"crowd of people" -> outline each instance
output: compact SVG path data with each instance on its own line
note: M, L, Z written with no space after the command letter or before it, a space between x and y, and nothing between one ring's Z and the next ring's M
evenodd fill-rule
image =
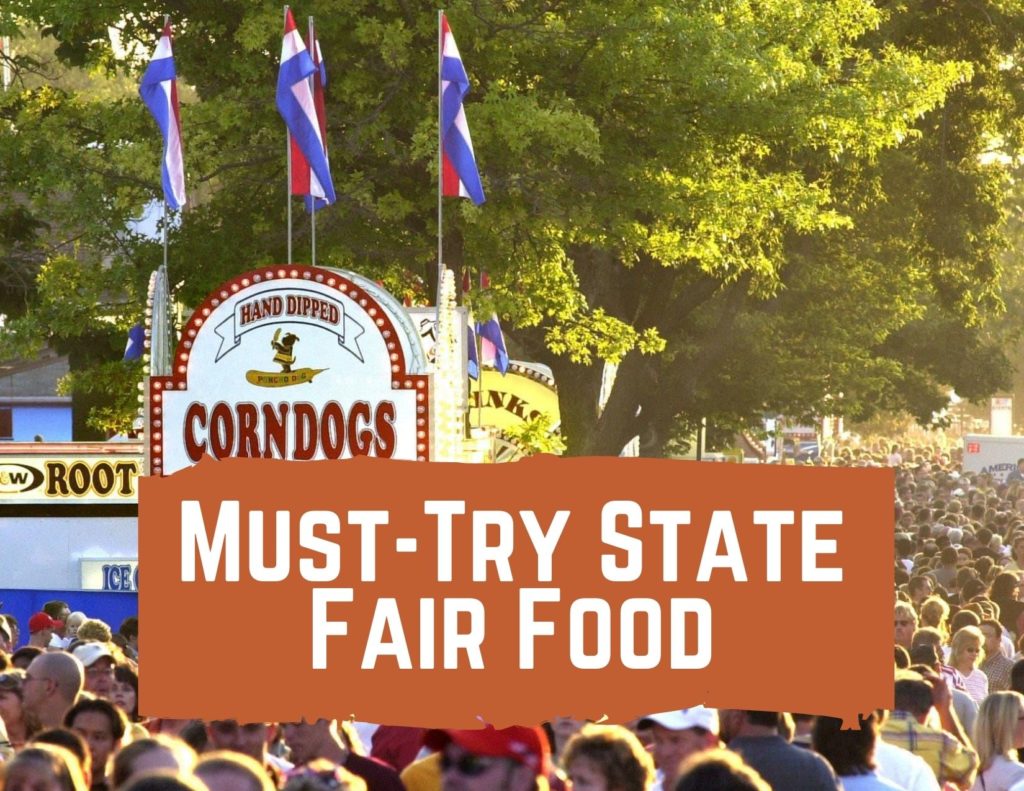
M1024 605L1020 585L1024 567L1024 459L1005 483L960 470L958 454L932 445L879 444L839 450L827 463L850 466L883 465L895 468L894 708L862 714L856 727L844 729L840 720L809 714L697 707L653 713L622 725L581 722L564 716L535 727L436 730L335 720L284 723L147 719L138 712L138 620L129 617L116 630L60 601L49 602L22 627L14 617L0 614L0 791L440 791L788 791L904 789L908 791L1024 791L1024 690Z

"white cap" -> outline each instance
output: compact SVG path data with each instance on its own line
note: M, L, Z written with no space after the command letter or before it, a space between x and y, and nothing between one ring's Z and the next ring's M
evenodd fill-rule
M715 734L719 733L719 722L717 709L698 706L685 709L651 714L641 719L638 724L638 728L647 728L655 724L670 730L684 730L698 727Z
M100 642L88 642L79 646L73 651L73 655L82 662L83 666L88 668L102 657L107 657L113 659L111 652L105 644Z

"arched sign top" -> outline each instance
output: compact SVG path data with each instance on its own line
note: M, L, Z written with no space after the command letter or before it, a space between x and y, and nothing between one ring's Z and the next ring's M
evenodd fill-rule
M376 299L380 305L402 319L396 323L399 336L402 341L407 361L406 368L411 373L425 373L428 368L427 356L422 345L419 327L399 300L387 291L379 284L357 273L327 266L326 270L348 278L357 285L361 286L366 293ZM436 308L429 308L433 311L436 319Z
M402 336L410 319L345 275L333 270L295 265L268 267L237 276L210 293L184 326L169 376L150 378L148 447L151 474L168 474L198 462L202 455L300 460L333 459L362 455L419 460L430 459L430 380L428 375L409 372Z

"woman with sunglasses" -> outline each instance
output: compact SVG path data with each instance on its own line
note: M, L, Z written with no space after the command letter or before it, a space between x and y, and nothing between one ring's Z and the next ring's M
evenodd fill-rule
M951 649L949 659L949 664L963 675L965 688L970 697L980 704L989 693L988 677L978 668L982 655L982 648L984 641L984 636L977 626L965 626L956 631L951 640Z
M8 738L14 750L20 750L25 744L27 735L22 703L23 696L22 687L25 676L25 671L18 669L10 669L0 674L0 716L6 727Z
M1024 780L1024 765L1010 757L1012 750L1024 747L1024 697L1019 692L1001 691L990 694L981 702L974 728L973 740L980 762L979 773L970 791L1006 791L1014 784Z

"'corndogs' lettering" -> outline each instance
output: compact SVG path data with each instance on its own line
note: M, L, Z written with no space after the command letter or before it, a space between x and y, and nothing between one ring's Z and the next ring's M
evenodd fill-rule
M329 401L320 406L307 402L250 403L244 402L235 404L219 401L209 406L199 402L192 402L186 410L183 431L183 443L189 459L197 463L205 453L219 459L233 457L259 457L306 461L318 458L334 459L359 456L393 457L396 447L396 407L392 401L382 401L374 405L364 401L356 401L346 408L336 401Z

